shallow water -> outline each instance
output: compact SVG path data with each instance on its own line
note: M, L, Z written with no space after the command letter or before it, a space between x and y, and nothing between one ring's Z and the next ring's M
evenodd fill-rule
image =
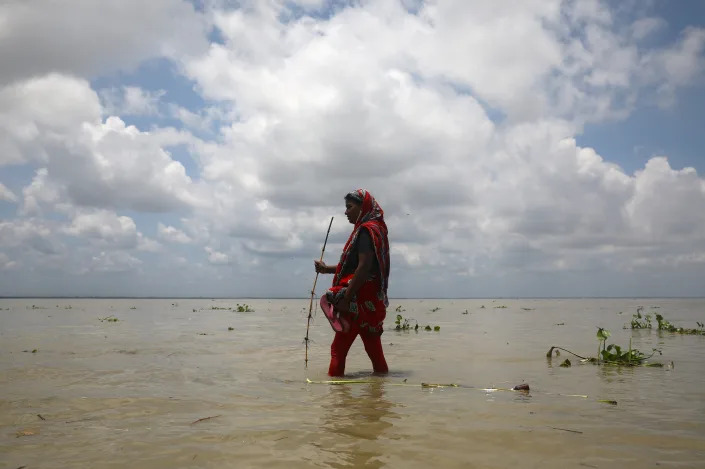
M392 373L386 378L369 377L370 365L359 340L352 346L347 367L348 377L370 379L371 383L336 385L306 383L306 379L325 380L332 332L320 311L311 326L308 370L304 366L307 300L0 299L0 468L127 467L153 468L224 467L452 467L503 468L516 464L524 468L705 467L705 337L623 329L640 304L649 312L659 312L675 325L693 328L705 319L705 299L446 300L393 300L382 340ZM664 355L652 358L667 365L663 368L615 368L583 364L566 353L550 361L544 356L551 345L562 346L582 355L596 355L596 326L609 328L612 342L648 351L659 347ZM394 332L396 306L423 325L441 326L440 332ZM510 388L525 381L531 388L530 394L484 388ZM462 384L456 388L421 388L421 382ZM256 312L226 311L239 303L251 305ZM568 356L574 364L570 369L557 366ZM119 322L99 321L113 314ZM617 405L602 403L600 399L617 400Z

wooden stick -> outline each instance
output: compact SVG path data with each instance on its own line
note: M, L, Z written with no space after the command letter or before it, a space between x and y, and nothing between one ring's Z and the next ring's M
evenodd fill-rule
M310 321L312 317L313 303L317 281L319 273L317 271L316 274L311 292L311 297L310 301L309 312L307 320L307 328L305 340L305 368L307 368L308 356L309 332ZM334 217L331 218L321 253L320 262L322 262L328 238Z
M220 415L216 415L212 416L207 416L209 417L200 418L191 423L191 425L207 420L213 419L222 416Z

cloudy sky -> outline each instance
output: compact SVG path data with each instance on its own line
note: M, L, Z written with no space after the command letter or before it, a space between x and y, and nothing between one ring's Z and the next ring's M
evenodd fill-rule
M288 0L110 0L0 0L0 295L306 297L314 280L313 259L318 257L331 215L335 218L324 260L334 264L351 227L344 218L343 194L360 186L372 191L385 211L392 245L390 297L604 296L704 296L705 287L705 3L698 0L522 0Z

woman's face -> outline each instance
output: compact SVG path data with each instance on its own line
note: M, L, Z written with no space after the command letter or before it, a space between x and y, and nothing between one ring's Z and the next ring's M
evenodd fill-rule
M355 224L360 214L361 210L361 205L358 204L352 201L346 200L345 205L346 207L345 214L348 220L351 224Z

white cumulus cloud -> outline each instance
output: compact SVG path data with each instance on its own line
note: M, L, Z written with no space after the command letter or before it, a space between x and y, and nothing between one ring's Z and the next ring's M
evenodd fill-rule
M132 289L155 287L179 293L217 292L306 295L314 256L318 257L330 217L335 215L326 254L327 263L335 263L351 227L343 217L343 195L364 186L377 197L385 211L392 244L392 295L573 294L622 294L619 280L628 275L636 286L657 268L666 279L705 278L705 179L693 169L672 167L667 155L651 157L639 171L627 171L578 138L586 124L612 122L653 106L679 106L678 92L701 80L705 51L705 30L697 25L683 29L675 40L657 42L668 23L627 3L618 8L610 2L545 0L477 2L457 1L429 2L388 0L355 2L295 1L203 2L196 11L190 2L151 1L129 25L127 11L137 5L131 0L102 9L77 0L58 13L56 4L42 12L15 1L0 7L10 26L0 40L0 60L18 65L0 71L0 169L20 169L24 176L11 184L0 174L0 199L18 204L18 212L0 218L0 263L38 272L64 271L76 276L129 273ZM194 96L177 96L141 73L128 75L153 56L169 61L169 68ZM44 27L54 41L28 33L19 26ZM103 73L112 79L104 89L91 80ZM205 43L209 26L216 27L218 40Z
M158 223L158 231L159 237L167 241L176 243L187 244L192 242L191 238L187 235L181 230L172 226L167 226L161 223Z

